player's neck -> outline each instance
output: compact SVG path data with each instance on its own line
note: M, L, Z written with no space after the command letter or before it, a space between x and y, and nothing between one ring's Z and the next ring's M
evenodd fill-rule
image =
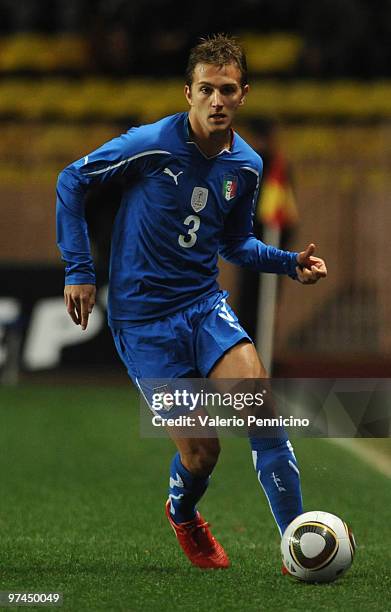
M218 155L221 151L230 149L232 142L232 131L230 127L225 132L212 133L204 132L199 124L189 115L189 134L192 140L207 157L212 157Z

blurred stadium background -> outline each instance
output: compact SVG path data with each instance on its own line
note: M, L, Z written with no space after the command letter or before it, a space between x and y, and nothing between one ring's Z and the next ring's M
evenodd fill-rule
M1 362L5 382L33 373L59 374L65 367L119 369L104 320L104 304L110 224L119 198L115 185L90 197L87 207L101 290L94 324L85 336L72 329L61 310L62 267L55 244L54 210L56 174L66 165L126 128L187 108L182 93L183 74L188 51L201 35L222 30L240 36L248 53L252 90L237 128L262 152L273 182L273 157L282 160L286 171L276 177L278 194L271 214L265 216L260 201L257 230L262 235L266 222L282 227L283 247L300 249L313 240L328 263L329 279L315 288L304 290L288 279L280 280L275 334L274 375L389 376L391 361L391 310L389 306L388 263L391 257L390 237L391 93L390 68L391 6L388 1L329 0L325 2L282 0L244 0L221 7L220 3L202 0L191 5L170 0L144 0L135 4L120 0L63 0L15 2L0 0L0 197L1 201L0 262L2 276L0 304ZM252 334L255 329L257 278L222 264L222 284L231 291L231 302ZM289 190L293 189L296 213L284 215Z

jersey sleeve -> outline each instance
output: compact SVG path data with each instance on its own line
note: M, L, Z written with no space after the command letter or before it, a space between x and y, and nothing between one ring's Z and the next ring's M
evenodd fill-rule
M95 184L108 181L113 178L136 176L143 173L156 155L169 153L160 149L157 145L157 139L148 129L138 128L133 128L125 134L113 139L91 153L76 161L64 169L59 175L57 185L56 219L57 233L57 245L66 264L65 271L65 284L95 284L95 274L93 262L91 255L84 205L85 196L89 187Z
M245 172L253 174L246 177L249 190L239 197L232 210L227 217L220 243L220 255L229 262L260 272L286 274L296 279L297 252L285 251L269 245L256 238L253 232L253 222L259 191L259 174L253 168L246 168Z

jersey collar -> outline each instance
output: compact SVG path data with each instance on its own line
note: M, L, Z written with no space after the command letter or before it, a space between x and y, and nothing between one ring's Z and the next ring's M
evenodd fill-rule
M211 156L207 156L200 148L197 143L192 140L191 135L190 125L188 113L185 113L184 122L185 139L187 144L191 144L197 148L197 149L205 159L213 159L219 157L225 153L232 154L234 145L235 138L235 134L234 130L230 127L231 133L231 145L229 149L225 148L215 155Z

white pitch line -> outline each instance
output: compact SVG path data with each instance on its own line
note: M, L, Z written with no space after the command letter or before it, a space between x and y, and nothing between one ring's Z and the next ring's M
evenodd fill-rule
M342 438L329 438L328 441L337 445L354 454L381 473L391 479L391 460L384 454L376 450L360 444L360 439Z

